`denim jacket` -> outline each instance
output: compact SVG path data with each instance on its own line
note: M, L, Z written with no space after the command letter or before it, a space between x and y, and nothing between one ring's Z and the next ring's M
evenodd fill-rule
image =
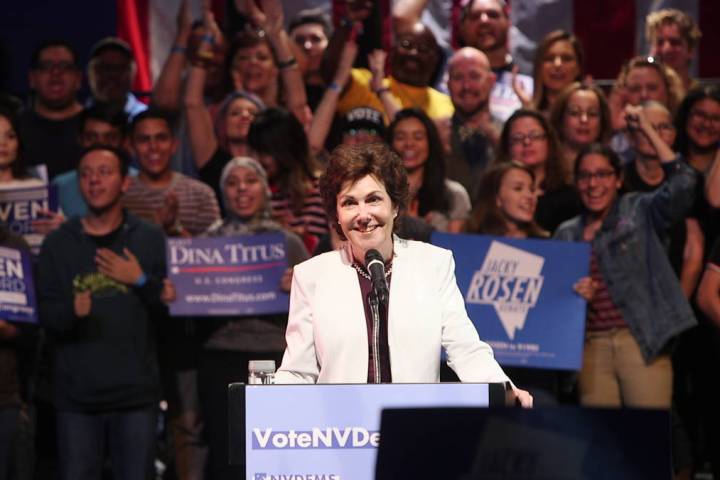
M695 176L691 168L684 162L676 160L662 165L667 179L660 188L650 193L632 193L621 196L615 203L592 241L592 245L598 260L599 267L611 296L637 342L647 363L661 353L667 342L682 331L696 324L696 319L667 257L661 238L669 227L682 219L692 205ZM563 223L555 233L554 238L571 241L581 241L586 219L581 215Z

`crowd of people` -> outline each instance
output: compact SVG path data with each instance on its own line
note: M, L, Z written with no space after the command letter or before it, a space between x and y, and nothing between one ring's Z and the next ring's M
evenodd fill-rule
M286 346L287 314L203 318L169 317L167 306L175 300L175 286L166 278L165 241L168 237L232 236L279 232L286 238L288 267L278 290L307 289L291 268L313 256L343 248L356 225L343 221L341 195L381 205L386 224L364 224L363 229L386 228L392 253L392 236L429 243L433 231L590 242L590 276L578 279L574 291L588 302L583 367L577 375L548 370L506 369L515 383L533 393L536 405L572 403L590 407L666 408L672 417L673 464L677 478L689 478L708 463L720 479L720 424L713 367L720 359L720 88L692 77L691 68L702 34L688 14L670 9L655 11L646 20L649 53L626 60L611 89L599 88L587 74L582 44L571 32L553 31L538 43L532 72L520 73L508 49L509 12L504 0L463 1L457 23L458 49L440 41L422 19L428 1L397 1L392 12L392 43L387 51L379 49L377 8L371 0L347 0L342 18L333 23L319 10L305 10L286 20L280 0L237 1L243 28L223 31L206 4L200 19L193 19L186 1L179 8L173 45L148 99L139 100L130 90L136 66L133 48L120 38L108 37L93 45L86 73L91 97L78 99L84 76L74 47L63 40L47 40L35 49L28 78L32 95L26 103L4 95L0 104L0 191L48 184L57 189L58 211L44 211L32 228L46 237L35 264L39 325L0 320L0 480L42 478L97 479L110 469L116 478L144 479L157 472L158 443L162 446L165 477L184 480L238 478L242 467L228 465L226 384L247 379L247 360L272 359L280 366ZM315 372L315 354L287 358L279 377L333 378L333 372ZM453 262L415 245L395 244L398 279L412 256L425 256L445 267ZM0 246L27 250L26 241L0 224ZM353 165L361 145L369 145L372 166ZM287 338L297 342L304 325L291 322ZM378 365L377 377L392 382L388 365ZM337 178L353 178L350 187Z

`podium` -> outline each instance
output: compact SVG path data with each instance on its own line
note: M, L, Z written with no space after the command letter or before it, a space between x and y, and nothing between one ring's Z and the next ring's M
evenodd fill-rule
M389 480L409 478L415 480L474 480L479 479L566 480L672 480L672 468L670 446L670 419L668 411L628 409L596 409L565 406L531 409L508 408L402 409L386 409L382 415L382 443L377 457L376 480Z
M229 386L229 458L232 465L245 465L245 478L253 480L293 480L297 479L338 480L370 480L374 478L382 409L388 408L467 407L506 406L507 398L504 384L454 383L411 384L338 384L304 385L249 385L234 383Z

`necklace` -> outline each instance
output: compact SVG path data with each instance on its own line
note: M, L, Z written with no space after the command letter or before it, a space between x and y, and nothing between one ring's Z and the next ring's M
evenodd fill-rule
M353 261L352 265L359 274L363 277L369 280L373 280L372 279L368 272L361 266L357 263ZM392 263L387 269L385 272L385 278L389 277L392 272Z

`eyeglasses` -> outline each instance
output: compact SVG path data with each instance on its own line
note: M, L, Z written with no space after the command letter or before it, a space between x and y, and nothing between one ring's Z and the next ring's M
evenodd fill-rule
M713 115L705 111L698 109L694 109L690 111L690 116L698 120L703 121L710 123L716 124L720 124L720 115Z
M616 175L616 172L613 170L600 170L596 172L581 171L577 173L576 178L576 182L579 184L586 184L590 182L593 178L597 180L602 181L606 180Z
M58 71L60 73L68 73L76 70L77 68L73 62L69 61L63 61L55 62L47 60L45 61L39 61L34 67L35 70L45 73L50 73L54 71Z
M547 138L547 134L540 132L531 132L527 134L517 134L511 135L509 139L512 146L513 145L521 145L525 144L526 140L530 143L533 143Z

